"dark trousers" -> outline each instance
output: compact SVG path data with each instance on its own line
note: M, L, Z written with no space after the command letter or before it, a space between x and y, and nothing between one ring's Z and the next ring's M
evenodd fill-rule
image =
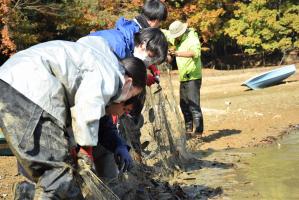
M108 182L112 179L116 178L118 174L118 168L115 162L114 154L110 151L100 144L98 144L93 150L94 162L97 175L99 177L103 180Z
M69 149L69 138L62 124L48 113L6 83L0 80L0 125L9 146L20 164L25 171L27 176L36 183L34 199L44 200L49 199L53 200L68 199L83 199L80 189L74 178L74 172L71 165L73 161Z
M203 121L203 117L200 105L200 91L202 79L197 79L199 80L194 80L182 82L180 82L180 107L184 117L186 130L191 131L193 130L193 123L195 127L194 132L197 133L202 133L204 128Z

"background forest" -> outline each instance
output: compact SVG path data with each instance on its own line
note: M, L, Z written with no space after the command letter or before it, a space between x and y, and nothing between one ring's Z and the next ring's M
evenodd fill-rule
M177 19L188 22L189 26L196 28L201 38L202 46L202 54L204 66L222 69L230 69L244 67L279 64L284 55L290 53L298 55L299 43L299 0L179 0L165 0L169 13L167 21L161 26L166 29L171 22ZM74 41L94 30L112 28L120 15L130 19L137 15L143 4L142 0L27 0L0 0L0 65L15 52L41 42L57 39L69 40Z

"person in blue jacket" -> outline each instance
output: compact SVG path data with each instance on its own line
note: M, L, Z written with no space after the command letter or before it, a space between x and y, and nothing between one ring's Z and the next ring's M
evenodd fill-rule
M114 29L95 31L88 36L100 36L104 38L108 42L110 46L117 56L121 59L134 55L134 56L144 60L147 55L151 49L145 48L137 50L139 45L134 42L134 34L141 32L142 29L150 28L157 28L160 26L161 22L166 20L168 14L166 5L162 1L158 0L146 0L142 9L141 13L132 20L128 20L122 17L120 17L115 26ZM147 85L150 86L155 83L159 83L160 72L155 65L149 65L149 62L147 62L149 71L152 73L147 75ZM158 52L157 59L155 64L159 64L162 58L163 62L167 53L165 49L165 41L160 41L158 45L154 43L154 48L157 48ZM159 33L155 38L159 38L164 37ZM163 51L163 53L159 53L159 49ZM143 52L146 50L148 52ZM152 55L149 56L152 57Z
M121 59L132 56L134 53L138 55L140 53L133 50L135 49L133 48L138 47L139 44L134 43L134 38L135 34L140 32L144 29L149 28L158 28L161 22L166 20L168 14L167 9L164 3L159 0L147 0L143 6L141 14L137 16L132 20L125 19L124 17L120 17L117 21L115 25L114 29L95 31L88 36L100 36L104 38L109 44L112 49L119 57ZM160 49L164 52L159 53L160 55L156 55L157 59L157 63L161 63L161 59L164 61L167 54L165 47L167 47L166 43L161 40L165 38L160 33L151 39L157 38L154 40L160 43L153 43L155 48ZM158 38L162 41L157 41ZM134 55L135 57L139 56ZM158 57L160 56L160 60ZM141 59L143 57L139 57Z
M77 42L84 43L90 43L98 39L98 37L103 38L106 40L113 51L119 59L123 59L129 57L135 57L139 58L144 61L145 65L149 66L152 64L159 64L165 61L167 56L168 48L168 44L165 36L160 29L156 28L147 28L140 30L138 25L134 22L122 18L116 22L116 28L107 30L103 30L92 33L90 35L80 38Z

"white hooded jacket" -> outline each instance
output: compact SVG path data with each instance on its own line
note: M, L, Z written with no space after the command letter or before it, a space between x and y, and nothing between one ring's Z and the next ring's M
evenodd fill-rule
M0 78L32 101L64 124L66 128L71 125L74 133L75 141L82 146L93 146L97 145L98 139L99 119L105 115L105 107L113 97L117 96L121 92L121 88L124 82L124 70L111 50L106 42L102 38L98 38L96 51L90 46L74 42L60 41L52 41L39 44L25 50L19 52L13 56L5 63L0 68Z

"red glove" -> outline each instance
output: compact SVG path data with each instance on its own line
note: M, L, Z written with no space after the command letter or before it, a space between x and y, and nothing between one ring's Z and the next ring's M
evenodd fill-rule
M85 157L86 157L92 161L94 161L92 150L94 149L90 146L86 147L80 147L80 149L77 155L79 159L80 156Z
M94 169L94 158L92 152L92 147L80 147L80 149L77 155L77 160L79 168L80 169Z
M160 72L157 68L156 65L152 65L148 66L148 68L154 76L160 76Z
M147 74L147 78L146 85L150 87L152 85L156 82L156 80L154 76L150 74Z
M118 121L118 116L116 115L112 115L112 120L113 124L115 124L116 125Z

